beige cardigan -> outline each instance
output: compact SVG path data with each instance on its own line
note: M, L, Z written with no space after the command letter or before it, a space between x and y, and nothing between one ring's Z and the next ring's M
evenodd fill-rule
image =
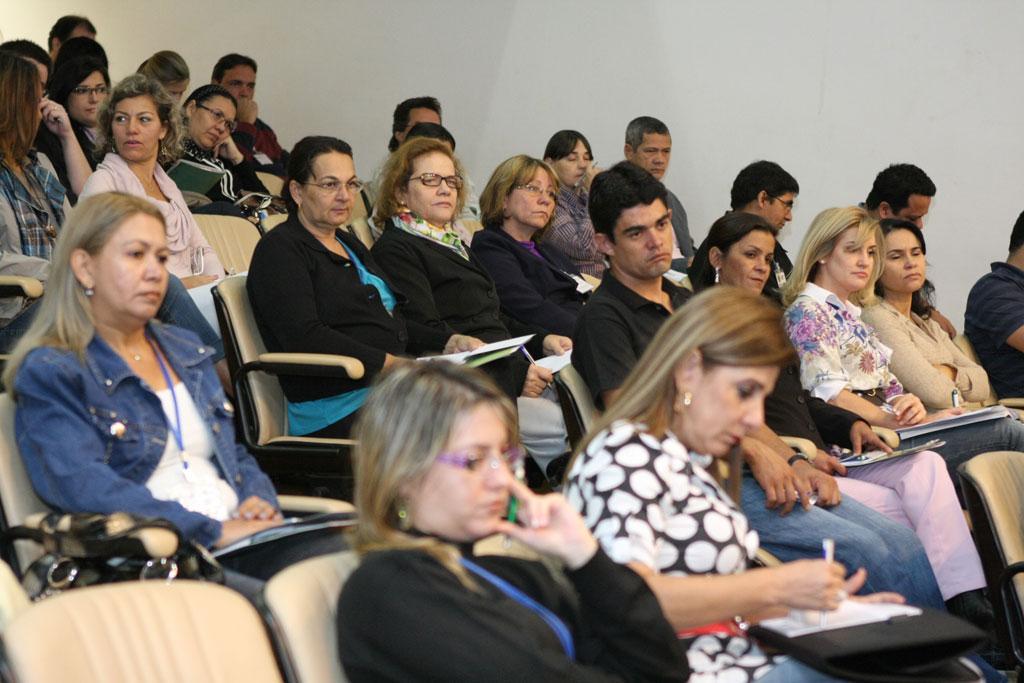
M887 302L881 301L876 305L865 307L862 313L862 320L872 326L883 343L892 349L890 368L903 385L905 390L918 396L929 410L952 407L952 389L959 389L963 401L977 402L984 401L990 394L989 381L984 369L966 356L952 341L936 322L923 319L912 313L908 319ZM955 383L934 367L940 364L950 365L957 370Z

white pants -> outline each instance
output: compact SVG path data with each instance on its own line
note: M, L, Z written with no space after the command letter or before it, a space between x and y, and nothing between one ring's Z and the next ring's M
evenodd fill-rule
M551 461L569 450L566 428L560 406L555 398L554 390L550 387L538 398L517 397L520 437L526 450L544 472Z

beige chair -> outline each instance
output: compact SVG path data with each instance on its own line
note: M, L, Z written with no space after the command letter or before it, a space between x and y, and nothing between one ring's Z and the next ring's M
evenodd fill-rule
M278 649L278 658L289 680L304 683L342 683L346 681L337 649L336 613L338 598L345 581L358 564L358 557L355 551L344 551L303 561L281 571L266 584L263 594L264 616L271 629Z
M4 649L13 677L20 683L136 683L244 681L248 683L279 683L283 680L266 630L256 610L239 594L222 586L203 582L179 581L171 582L126 582L78 589L38 602L15 617L3 632Z
M264 233L276 227L287 220L289 214L275 214L267 216L263 221L261 225L264 231Z
M1018 667L1024 666L1024 555L1024 452L997 451L977 455L959 467L963 492L974 536L981 558L996 619L996 634L1003 650L1015 658Z
M25 591L11 567L5 562L0 562L0 634L11 621L30 607L31 603Z
M350 498L352 489L350 451L353 441L288 435L286 402L277 376L286 374L361 379L365 370L359 360L344 355L268 353L258 330L245 287L246 276L240 275L227 278L214 288L214 301L224 343L226 357L235 388L241 426L240 437L278 487L291 491L295 485L304 493L324 494L343 499Z
M195 218L204 236L229 274L244 272L248 271L253 252L261 236L259 230L250 221L234 216L196 214Z
M257 171L256 174L258 178L272 195L281 197L284 186L284 179L276 174L262 171Z
M590 392L583 379L576 369L572 365L568 365L554 375L554 383L566 426L570 449L575 449L595 422L599 414Z

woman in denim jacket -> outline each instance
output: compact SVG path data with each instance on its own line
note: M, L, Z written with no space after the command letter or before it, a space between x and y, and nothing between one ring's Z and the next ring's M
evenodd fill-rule
M116 192L83 199L71 215L57 244L50 283L35 322L16 347L3 377L18 403L15 424L17 441L34 489L46 503L63 511L122 512L165 518L175 524L185 537L208 546L221 546L282 521L273 487L250 454L234 441L231 404L225 398L213 368L212 351L190 332L152 320L167 288L167 253L162 213L145 200Z

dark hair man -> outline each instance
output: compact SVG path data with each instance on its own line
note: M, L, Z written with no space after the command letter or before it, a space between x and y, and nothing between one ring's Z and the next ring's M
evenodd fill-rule
M965 331L989 377L992 386L1000 398L1024 396L1024 211L1018 216L1011 233L1008 256L1005 262L991 263L991 271L980 278L969 293L965 315Z
M404 100L396 106L393 114L392 135L388 144L388 150L393 153L405 139L410 129L418 123L426 123L441 124L442 111L440 103L437 98L430 96L422 96Z
M237 102L237 127L232 136L244 157L256 165L260 170L284 177L288 156L287 151L282 148L272 128L264 121L258 117L259 107L254 98L256 83L257 64L253 58L235 53L231 53L220 58L213 68L211 83L222 86L234 96Z
M792 210L799 191L799 185L795 178L774 161L759 160L752 163L741 170L735 179L731 190L730 205L733 211L741 211L757 215L765 219L772 228L776 237L773 268L766 287L769 291L779 291L793 266L778 238L779 233L792 218Z
M55 60L63 42L74 37L86 37L95 39L97 32L96 28L87 17L75 15L65 15L58 19L52 27L48 37L48 45L50 60Z
M644 169L660 182L668 169L671 156L672 139L669 130L663 122L650 116L642 116L632 120L627 126L625 134L624 153L626 160ZM667 191L666 205L672 212L673 242L672 247L672 269L685 272L693 258L695 250L693 241L690 235L686 211L679 199L671 191Z
M891 165L878 174L864 203L864 207L879 218L897 218L910 221L923 229L923 220L929 210L932 197L936 194L936 186L924 171L913 164L902 163Z
M22 39L15 39L0 44L0 52L5 52L21 58L30 62L35 66L39 74L39 78L45 92L52 66L52 60L43 48L30 40Z

